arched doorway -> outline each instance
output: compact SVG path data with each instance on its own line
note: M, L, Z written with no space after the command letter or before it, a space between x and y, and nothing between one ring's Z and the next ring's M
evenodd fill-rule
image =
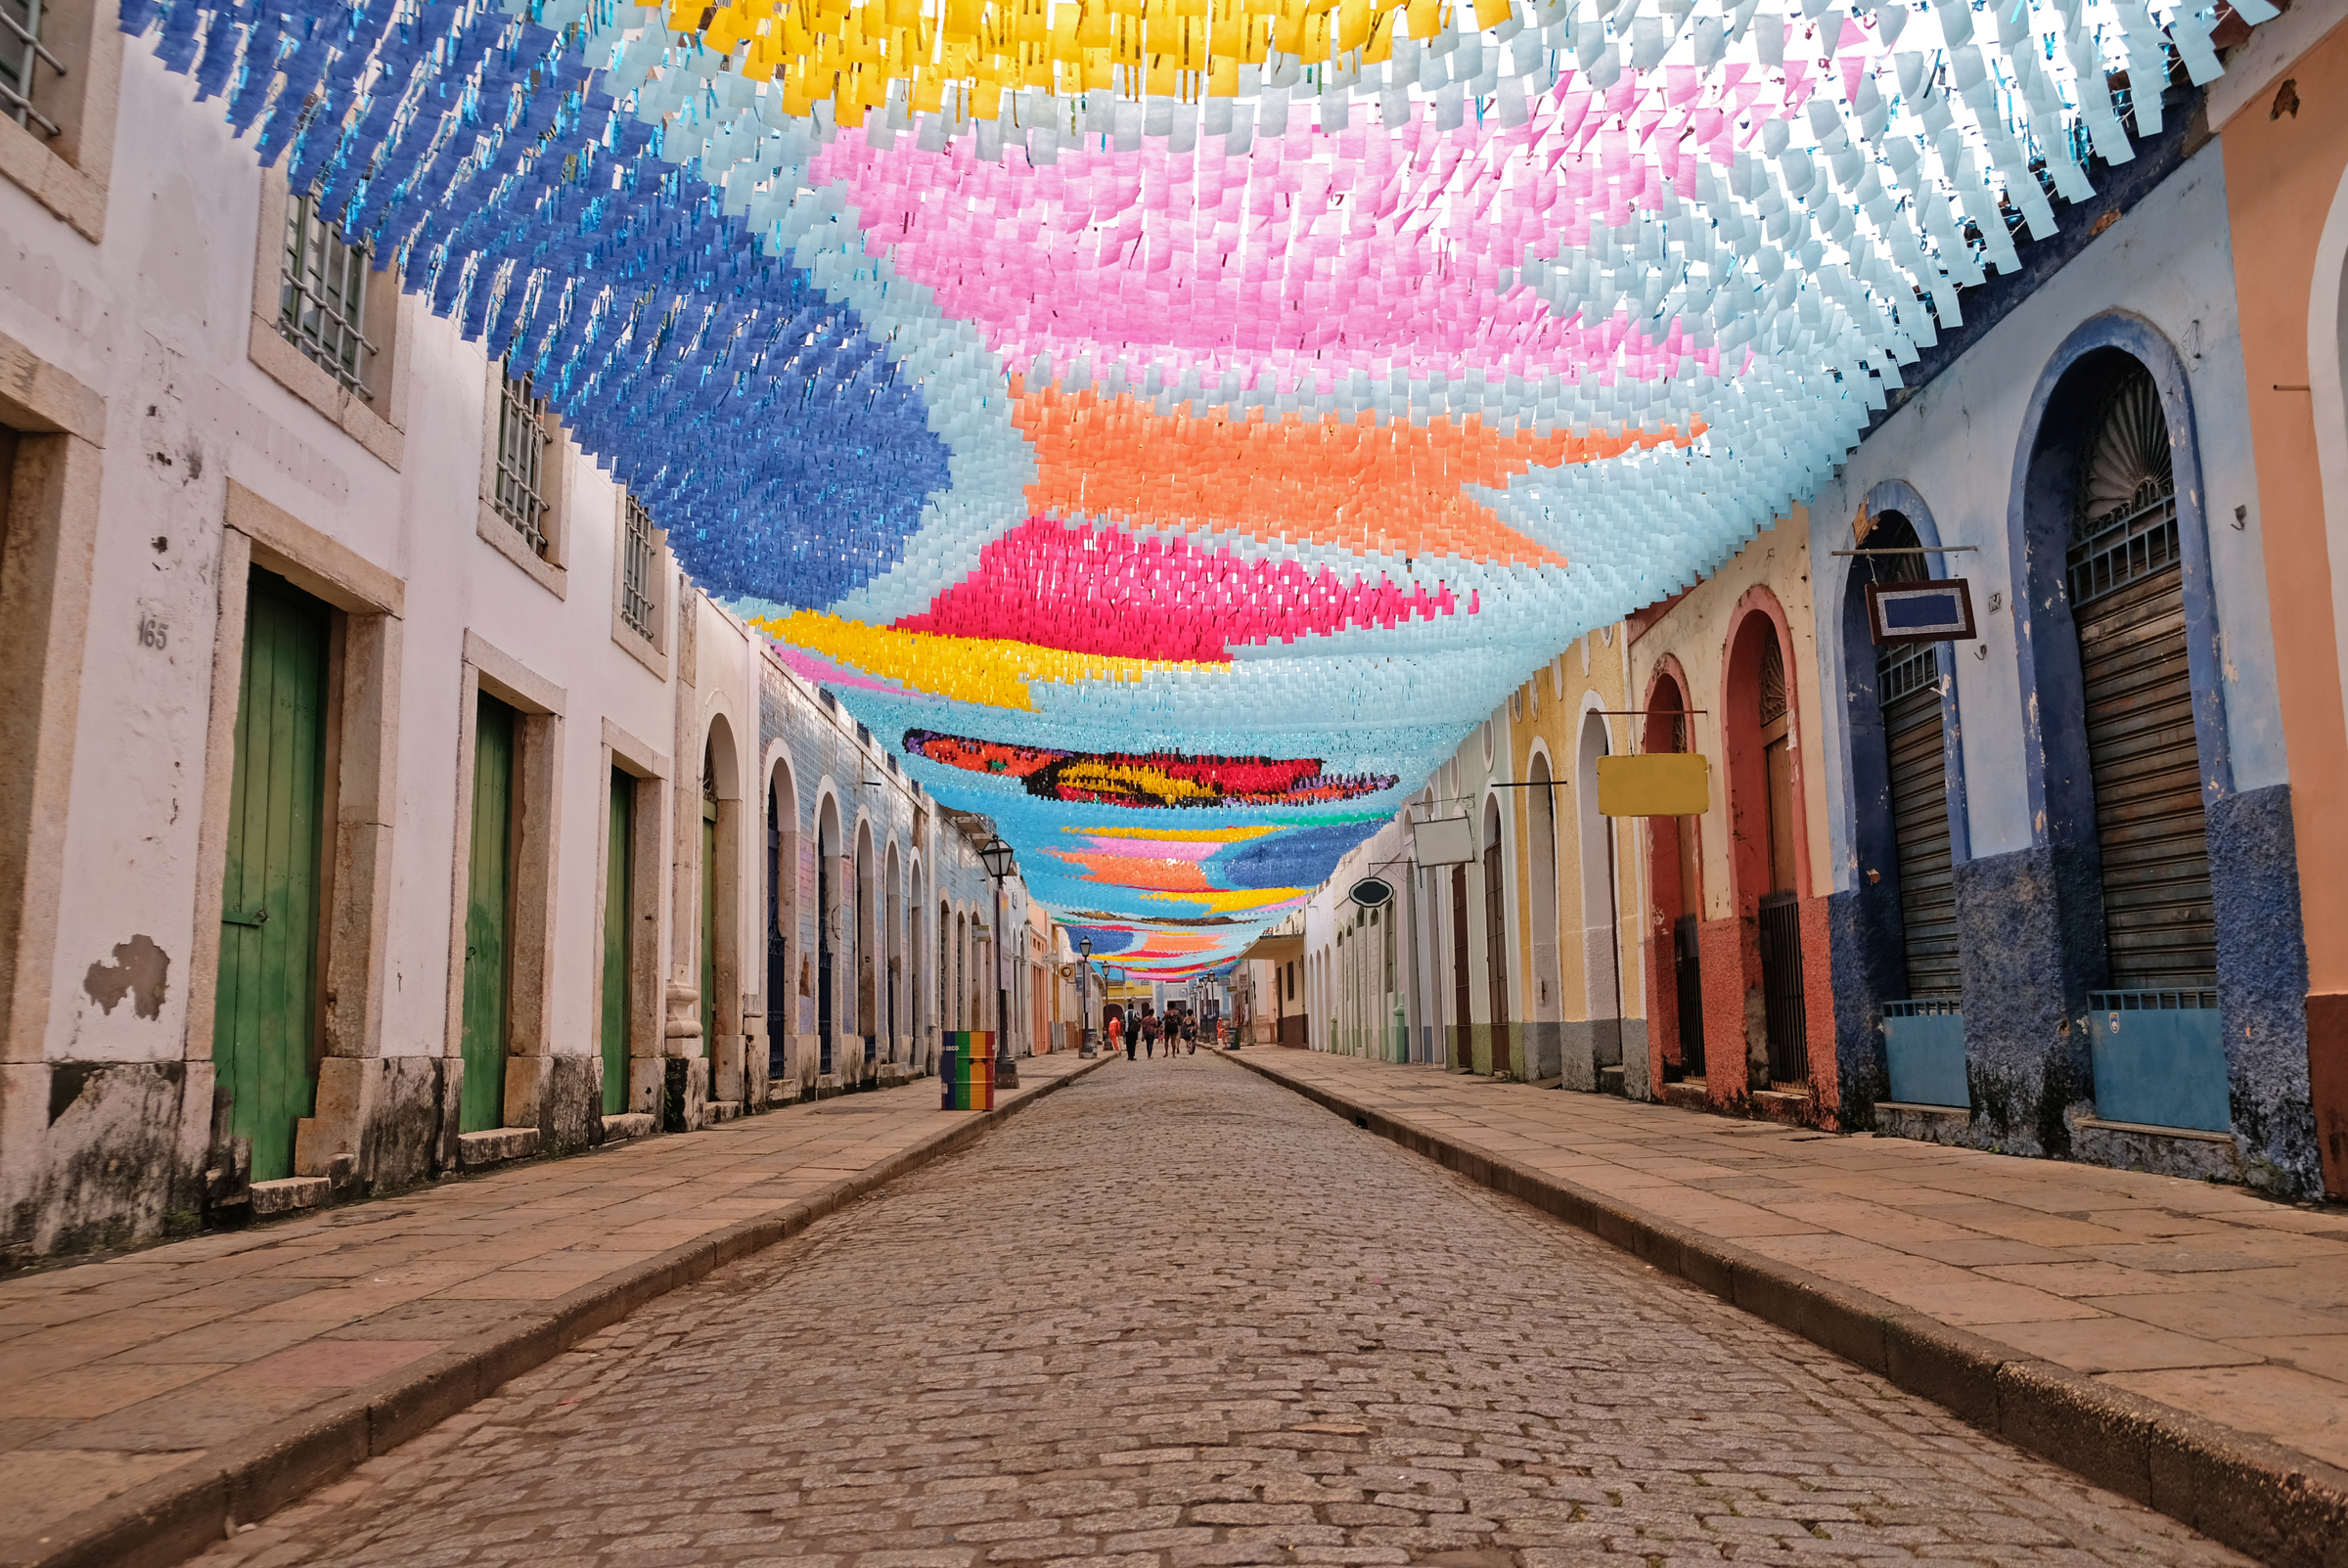
M1648 946L1656 971L1649 993L1651 1047L1661 1060L1663 1082L1685 1081L1701 1087L1705 1081L1705 1043L1698 935L1701 918L1699 817L1647 818L1649 886L1658 940ZM1658 670L1648 696L1643 750L1684 754L1693 746L1686 692L1674 669Z
M906 934L908 963L906 1003L907 1024L914 1039L912 1062L926 1071L927 1050L934 1020L930 1012L933 983L929 980L932 949L921 922L927 917L926 865L917 855L911 866L908 920Z
M1531 759L1526 804L1529 821L1528 891L1530 907L1530 941L1534 985L1532 1023L1528 1034L1527 1054L1539 1060L1531 1076L1547 1076L1540 1068L1555 1059L1566 1087L1581 1089L1592 1087L1577 1058L1579 1051L1568 1051L1563 1042L1577 1032L1563 1026L1564 1011L1561 979L1557 837L1557 798L1548 754L1537 751Z
M1895 507L1876 512L1860 544L1866 550L1901 553L1856 558L1845 584L1842 618L1856 866L1854 884L1863 937L1852 953L1834 955L1837 969L1856 967L1871 976L1866 989L1882 999L1882 1086L1893 1102L1964 1107L1969 1101L1964 1059L1947 720L1953 675L1949 644L1893 644L1875 649L1867 608L1868 586L1922 580L1933 574L1915 518ZM1864 1074L1844 1073L1841 1098L1846 1110L1855 1110L1870 1093Z
M1604 717L1593 712L1584 717L1575 754L1575 812L1578 834L1579 899L1587 1007L1596 1086L1606 1093L1625 1094L1623 1001L1612 824L1598 811L1598 761L1611 750Z
M1748 605L1732 637L1723 713L1733 855L1731 868L1745 957L1745 1088L1802 1093L1808 1081L1808 1043L1800 918L1801 871L1804 858L1792 745L1791 690L1787 650L1771 603Z
M1494 1075L1513 1074L1515 1070L1507 988L1508 978L1507 947L1509 934L1502 842L1502 816L1497 797L1486 798L1482 859L1490 1038L1489 1071Z
M713 742L705 744L700 774L699 884L700 893L697 933L699 1005L703 1053L714 1062L716 1052L716 1024L717 883L719 813Z
M2176 492L2168 423L2150 373L2134 358L2117 354L2095 368L2100 384L2073 505L2065 572L2081 664L2082 701L2099 851L2109 988L2119 991L2213 989L2216 983L2216 943L2205 811L2193 718Z
M859 1078L869 1077L877 1064L880 1027L877 911L879 907L875 882L875 858L869 822L860 822L856 830L853 869L853 931L855 987L853 1034L860 1039Z
M900 1012L904 964L904 925L906 910L898 848L892 837L884 857L882 886L884 895L883 1002L880 1023L884 1045L883 1059L895 1064L900 1058L899 1040L903 1030Z
M798 1027L798 992L791 964L791 941L795 931L797 904L797 818L794 789L788 764L779 760L770 775L766 804L765 867L766 880L766 1006L768 1068L770 1083L788 1080L790 1037Z
M836 1011L835 979L836 951L841 935L837 885L840 850L840 828L835 799L826 795L819 810L817 855L817 880L816 1030L818 1038L818 1072L827 1076L837 1072L836 1053L839 1022Z
M2193 460L2185 380L2170 347L2130 319L2081 329L2086 347L2053 373L2025 470L2023 551L2031 596L2030 681L2045 766L2029 780L2051 852L2075 866L2072 904L2050 934L2061 960L2062 1001L2092 1019L2085 1051L2066 1041L2041 1070L2035 1093L2044 1143L2067 1144L2068 1131L2046 1107L2071 1101L2092 1082L2095 1113L2105 1120L2212 1132L2235 1128L2227 1054L2231 1032L2220 1027L2218 942L2206 801L2233 797L2212 595L2197 487L2178 482Z
M1451 867L1450 888L1451 963L1453 1022L1450 1030L1447 1065L1458 1071L1475 1071L1471 1001L1468 869L1464 864Z

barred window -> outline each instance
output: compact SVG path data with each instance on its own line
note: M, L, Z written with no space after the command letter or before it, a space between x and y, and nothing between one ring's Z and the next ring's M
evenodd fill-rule
M494 505L499 514L520 533L534 554L545 556L548 550L547 524L549 508L545 484L546 451L552 440L546 426L546 399L534 396L529 376L501 375L501 384Z
M313 196L290 199L279 326L281 334L307 357L331 373L341 385L362 398L373 398L369 376L378 348L361 335L369 269L369 246L349 245L339 230L318 213Z
M655 608L652 596L656 560L656 534L652 518L634 494L625 497L620 614L629 627L648 640L655 640Z

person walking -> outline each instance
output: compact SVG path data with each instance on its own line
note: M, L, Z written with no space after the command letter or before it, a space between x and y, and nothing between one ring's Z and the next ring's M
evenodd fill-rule
M1107 1032L1110 1052L1112 1055L1121 1044L1129 1062L1135 1057L1135 1039L1126 1033L1122 1012L1111 1012L1108 1017Z

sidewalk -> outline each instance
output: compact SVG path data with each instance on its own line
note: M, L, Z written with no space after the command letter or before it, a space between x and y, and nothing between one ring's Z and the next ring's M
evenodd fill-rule
M2272 1202L2240 1188L1869 1136L1854 1137L1330 1054L1272 1048L1231 1057L1382 1134L1585 1228L2140 1501L2187 1516L2160 1496L2164 1465L2220 1464L2305 1503L2321 1498L2331 1561L2348 1532L2348 1212ZM2268 1561L2302 1560L2284 1545L2187 1519ZM2195 1501L2194 1508L2245 1506L2240 1496ZM2204 1454L2199 1462L2176 1459L2178 1444Z
M940 1111L938 1080L790 1107L679 1136L650 1138L239 1232L213 1233L96 1262L0 1280L0 1563L170 1561L401 1441L650 1299L794 1232L844 1201L971 1138L995 1120L1098 1064L1064 1052L1020 1062L1021 1085L989 1113Z

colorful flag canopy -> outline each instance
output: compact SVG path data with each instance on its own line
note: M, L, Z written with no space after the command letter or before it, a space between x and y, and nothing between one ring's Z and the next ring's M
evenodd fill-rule
M2214 78L2216 2L1784 0L771 0L689 4L124 0L120 17L332 217L401 265L404 284L535 381L575 437L661 520L686 567L884 737L939 800L998 822L1036 895L1121 964L1172 978L1212 970L1302 899L1528 671L1569 640L1707 573L1834 467L1987 272L2017 269L2019 248L2164 122L2151 83ZM2227 22L2269 20L2269 0L2234 0Z

